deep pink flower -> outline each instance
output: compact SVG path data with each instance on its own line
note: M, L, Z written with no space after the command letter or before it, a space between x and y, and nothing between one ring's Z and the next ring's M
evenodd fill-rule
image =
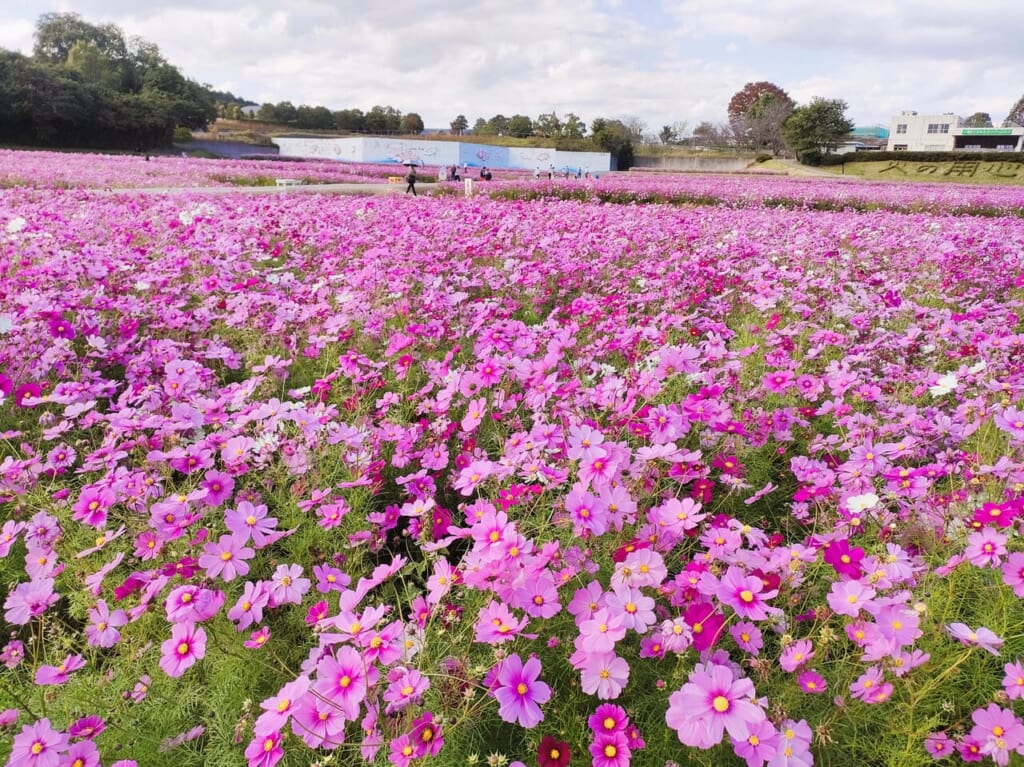
M273 732L266 735L258 736L253 739L246 748L244 753L248 761L248 767L272 767L283 757L284 753L281 743L281 732Z
M765 620L769 614L778 614L780 610L768 606L763 600L771 598L777 594L776 590L765 591L762 579L754 575L748 575L741 567L729 566L718 584L716 595L721 603L730 607L741 617L754 621Z
M980 742L982 753L989 755L998 765L1008 765L1009 753L1024 744L1024 725L1011 710L1002 708L991 702L986 709L976 709L971 716L975 724L970 731L970 736Z
M588 725L594 733L624 732L629 723L628 717L624 709L617 705L605 703L599 706L588 719Z
M592 759L592 767L629 767L631 755L628 742L624 733L618 732L610 733L597 733L589 748Z
M824 692L827 688L827 684L823 677L813 670L809 670L802 673L798 676L798 682L801 688L805 693L816 694Z
M955 750L955 744L945 732L940 731L931 733L925 737L924 744L926 751L931 755L934 760L942 759L952 754Z
M499 703L499 715L504 721L511 722L516 721L524 728L534 728L544 717L539 705L546 703L551 696L551 688L540 680L541 664L538 658L531 656L524 664L518 654L512 654L501 661L496 680L497 684L494 694Z

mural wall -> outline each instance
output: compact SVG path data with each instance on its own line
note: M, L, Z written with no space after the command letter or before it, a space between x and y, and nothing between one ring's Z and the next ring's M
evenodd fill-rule
M281 138L275 139L282 157L297 157L368 163L388 163L401 164L411 162L429 166L450 165L468 166L474 168L486 166L497 169L507 168L559 172L605 172L611 170L611 155L606 153L558 151L552 148L530 148L494 146L482 144L442 141L395 139L380 137L340 138Z

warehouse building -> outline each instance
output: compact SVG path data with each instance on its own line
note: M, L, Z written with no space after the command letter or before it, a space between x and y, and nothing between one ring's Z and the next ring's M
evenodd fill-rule
M964 127L962 119L951 113L940 115L920 115L913 111L905 111L892 118L887 146L888 151L952 151L956 150L995 151L1024 151L1024 127L1016 126L998 127Z

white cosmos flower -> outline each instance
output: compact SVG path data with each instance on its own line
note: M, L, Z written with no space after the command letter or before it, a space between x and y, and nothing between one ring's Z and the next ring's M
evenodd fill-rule
M939 378L936 384L929 387L929 392L934 396L942 396L951 392L957 388L958 382L956 376L951 373L947 373Z
M848 497L846 500L847 509L854 514L858 514L864 511L875 507L878 503L880 499L874 492L869 492L864 494Z

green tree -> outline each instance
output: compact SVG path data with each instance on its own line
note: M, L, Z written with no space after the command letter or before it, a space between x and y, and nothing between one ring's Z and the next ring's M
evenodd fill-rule
M562 124L556 113L554 111L540 114L533 123L533 131L545 137L557 137L561 135L562 128Z
M375 105L366 115L366 130L372 133L398 133L401 129L401 122L402 116L401 112L390 106L385 106Z
M488 121L482 117L478 117L474 123L472 130L474 135L491 135L491 130Z
M583 138L587 130L586 126L576 114L570 112L565 115L562 125L561 134L563 138L574 139Z
M827 99L816 97L807 105L795 108L781 127L786 143L802 163L811 164L823 153L830 153L837 147L839 142L850 133L855 124L844 115L848 106L846 102L840 99Z
M296 111L296 125L300 128L315 130L329 130L335 127L335 121L334 116L329 109L323 106L300 105Z
M1024 96L1020 96L1022 97L1012 106L1004 123L1024 127Z
M989 113L981 112L976 112L964 120L964 127L992 127L993 125L991 117Z
M509 131L509 118L507 118L501 114L497 114L488 120L488 135L506 135Z
M262 104L256 114L254 119L265 122L278 122L277 113L275 105L268 102Z
M660 141L665 145L673 144L678 141L678 136L674 128L669 125L664 125L658 135Z
M92 41L80 40L73 44L68 54L65 65L68 70L76 72L81 76L82 80L110 90L120 90L122 83L122 71L118 63L104 55Z
M297 108L289 101L280 101L275 106L275 112L277 121L283 123L288 124L296 122L298 117Z
M521 138L531 136L533 132L533 121L527 116L518 114L510 118L508 124L508 135Z
M461 135L466 131L469 126L468 121L464 114L459 114L455 119L451 121L450 126L452 134L457 135Z
M634 153L630 129L620 120L611 120L601 117L593 119L591 129L591 140L599 150L611 153L616 159L616 168L624 171L632 165Z
M89 24L77 13L53 13L42 14L37 21L35 33L34 54L38 58L57 63L65 63L73 47L80 42L91 44L105 57L118 62L127 60L128 56L127 44L120 28L113 24L97 25Z
M405 115L401 121L401 132L407 134L420 135L424 130L424 123L421 117L418 113L413 112Z
M362 132L366 130L366 119L364 113L359 109L344 109L334 113L335 126L338 130L356 132Z

